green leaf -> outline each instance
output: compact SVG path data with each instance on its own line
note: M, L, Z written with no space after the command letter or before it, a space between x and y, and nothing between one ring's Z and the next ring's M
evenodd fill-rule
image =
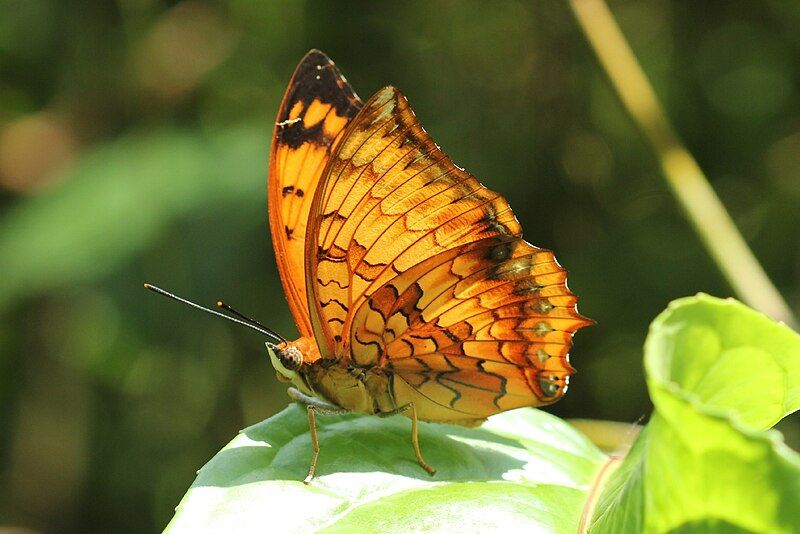
M800 409L800 337L786 326L779 324L733 300L721 300L705 295L676 301L653 322L645 347L645 364L654 404L659 404L662 389L699 403L703 411L726 414L740 423L759 429L770 428L786 415Z
M353 415L317 418L321 448L317 476L309 487L302 483L312 454L305 410L293 404L281 413L245 430L201 469L196 480L179 505L168 530L175 532L257 531L304 532L322 529L327 532L377 531L400 532L410 531L473 532L499 529L574 532L578 527L586 496L595 475L607 457L565 422L547 413L531 409L518 410L494 416L478 430L438 424L420 424L420 441L424 457L439 470L432 478L417 465L410 443L410 421L403 417L382 418Z
M700 295L673 302L652 324L645 346L645 364L649 391L655 407L654 415L620 468L611 477L599 499L590 528L596 532L731 531L787 532L800 530L800 456L783 444L780 433L768 429L783 417L797 410L800 390L800 335L737 302Z

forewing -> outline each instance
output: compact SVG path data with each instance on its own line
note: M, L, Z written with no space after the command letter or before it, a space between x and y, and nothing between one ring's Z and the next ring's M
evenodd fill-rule
M323 358L349 358L350 332L355 312L369 296L394 278L437 254L490 237L513 238L521 235L520 226L503 197L481 185L475 177L453 164L421 127L404 96L393 87L386 87L371 98L349 126L343 139L336 147L316 195L307 234L306 259L310 266L307 283L315 289L309 300L312 323Z
M277 117L271 152L268 188L268 204L271 234L281 280L293 315L301 336L313 335L309 317L304 256L306 229L313 198L333 148L341 138L345 128L361 107L362 103L331 60L321 52L312 50L305 56L296 69L285 94Z
M567 361L573 333L590 322L576 311L576 298L566 287L566 274L550 252L533 246L519 238L501 236L463 245L440 253L403 272L369 296L354 314L350 340L353 355L389 370L394 378L393 391L397 405L414 402L422 418L452 421L481 419L498 412L514 408L553 403L564 394L572 368Z

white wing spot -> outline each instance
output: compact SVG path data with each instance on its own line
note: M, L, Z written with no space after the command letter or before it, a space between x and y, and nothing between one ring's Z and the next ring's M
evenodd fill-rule
M300 117L293 119L288 119L284 121L278 122L277 121L276 126L281 127L289 126L298 122L302 120Z

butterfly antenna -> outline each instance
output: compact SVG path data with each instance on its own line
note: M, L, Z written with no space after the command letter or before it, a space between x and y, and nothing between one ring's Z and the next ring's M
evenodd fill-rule
M258 327L267 332L270 332L275 338L284 342L288 341L284 337L257 321L241 313L221 300L217 300L216 305L217 307L225 310L239 318L253 325Z
M144 287L149 290L161 295L195 308L245 326L259 332L272 338L278 342L285 342L285 339L271 330L256 323L252 322L247 322L199 305L145 282Z

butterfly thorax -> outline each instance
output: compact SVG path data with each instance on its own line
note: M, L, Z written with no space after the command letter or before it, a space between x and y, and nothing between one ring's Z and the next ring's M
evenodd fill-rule
M315 396L322 398L336 405L358 413L373 414L392 411L397 408L390 393L389 379L382 369L377 367L369 368L360 368L338 361L329 360L316 362L305 367L301 373Z
M279 380L291 383L302 392L355 412L369 414L388 412L398 408L390 392L389 377L380 367L360 367L342 359L326 359L321 357L316 344L312 338L303 337L293 342L282 343L269 352Z

